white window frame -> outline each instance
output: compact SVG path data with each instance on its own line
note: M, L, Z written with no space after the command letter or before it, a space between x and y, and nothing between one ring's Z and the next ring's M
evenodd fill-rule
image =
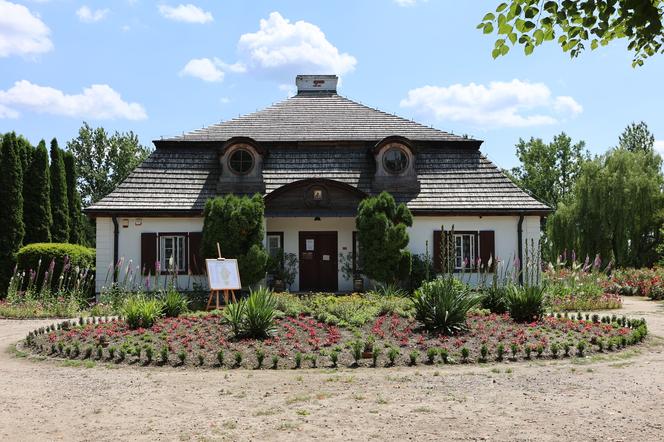
M168 235L159 235L159 259L162 271L167 272L171 272L176 268L178 273L186 273L188 261L187 250L187 235ZM170 239L173 241L173 267L169 263L170 258L166 256L166 241ZM183 262L179 262L181 257Z
M454 242L455 270L467 270L475 268L476 258L476 234L472 233L454 233ZM470 250L469 262L468 266L463 266L464 259L463 252L465 242L469 242Z
M266 237L266 248L270 256L275 257L277 252L280 250L284 251L283 250L282 238L281 234L275 233L271 233L273 234L267 234ZM270 244L270 240L274 238L276 238L278 245L276 249L271 248Z

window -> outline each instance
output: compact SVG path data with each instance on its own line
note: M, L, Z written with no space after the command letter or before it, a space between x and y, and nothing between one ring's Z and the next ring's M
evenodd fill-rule
M473 268L476 262L476 247L475 249L476 234L454 234L455 254L455 269L468 269Z
M353 245L352 246L352 257L353 271L355 274L360 273L361 269L360 270L359 241L359 236L357 231L353 231L352 236Z
M252 154L248 150L244 149L236 149L230 156L228 163L230 168L234 173L239 174L246 174L252 169L254 160Z
M159 259L162 271L170 272L177 271L178 273L182 272L186 272L187 268L186 253L186 235L159 235Z
M386 170L391 173L396 174L400 174L407 168L408 164L408 156L403 149L394 147L396 148L391 148L384 153L383 159L383 163Z
M274 258L278 256L278 254L282 252L283 246L283 232L268 232L267 237L267 250L269 255Z

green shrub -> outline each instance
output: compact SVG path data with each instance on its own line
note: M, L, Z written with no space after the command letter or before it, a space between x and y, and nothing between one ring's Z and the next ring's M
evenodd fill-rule
M388 352L388 358L390 365L394 366L397 357L399 356L400 352L396 347L391 347Z
M307 312L307 308L302 300L298 296L291 294L287 292L283 292L279 293L275 293L273 294L275 302L275 309L282 312L287 316L292 316L296 317L303 313Z
M162 312L165 317L177 317L188 311L189 301L187 297L171 287L161 298L162 306Z
M447 335L451 335L466 329L466 319L468 311L480 304L481 297L469 291L466 285L452 277L444 277L424 284L421 288L416 291L412 300L415 311L415 317L429 330L434 330Z
M411 271L412 259L411 253L407 249L409 238L406 227L412 226L413 219L409 209L402 203L397 204L393 196L387 192L383 192L378 195L363 199L359 204L356 221L356 225L358 232L359 254L362 258L362 271L371 279L385 283L395 283L407 278Z
M138 294L127 299L124 304L122 312L129 329L150 328L154 323L162 314L162 305L160 301L156 299L147 299L143 294Z
M349 345L352 351L352 355L356 366L359 365L359 362L362 356L362 353L364 348L364 344L361 340L357 339L357 340L351 342Z
M513 285L508 286L505 298L507 307L511 317L518 322L529 322L539 320L544 312L543 302L544 298L544 288L536 285L528 286Z
M263 238L264 201L262 196L257 194L252 197L245 196L240 197L231 194L226 196L209 199L206 204L204 214L204 223L201 250L204 258L217 258L216 244L219 243L224 257L237 259L240 275L245 286L250 286L257 282L264 277L268 259L268 255L262 244Z
M419 357L419 353L417 350L413 350L409 355L410 365L413 366L417 365L417 362Z
M89 248L78 245L63 243L34 243L23 247L16 253L16 257L18 269L26 271L33 270L38 272L36 286L41 286L44 276L44 272L53 260L55 264L51 281L51 289L56 292L59 282L59 278L63 271L65 265L66 257L71 268L79 267L82 270L88 269L94 273L96 253L94 248Z

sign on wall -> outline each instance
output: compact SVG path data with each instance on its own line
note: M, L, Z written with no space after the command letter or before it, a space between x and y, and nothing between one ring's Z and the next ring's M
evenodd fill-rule
M241 290L241 283L237 260L235 259L206 259L206 263L209 287L211 291L220 290Z

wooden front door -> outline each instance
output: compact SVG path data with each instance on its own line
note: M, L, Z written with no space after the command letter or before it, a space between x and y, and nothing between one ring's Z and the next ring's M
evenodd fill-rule
M338 289L338 259L337 255L338 239L337 232L299 232L299 287L300 291L315 291L336 292Z

